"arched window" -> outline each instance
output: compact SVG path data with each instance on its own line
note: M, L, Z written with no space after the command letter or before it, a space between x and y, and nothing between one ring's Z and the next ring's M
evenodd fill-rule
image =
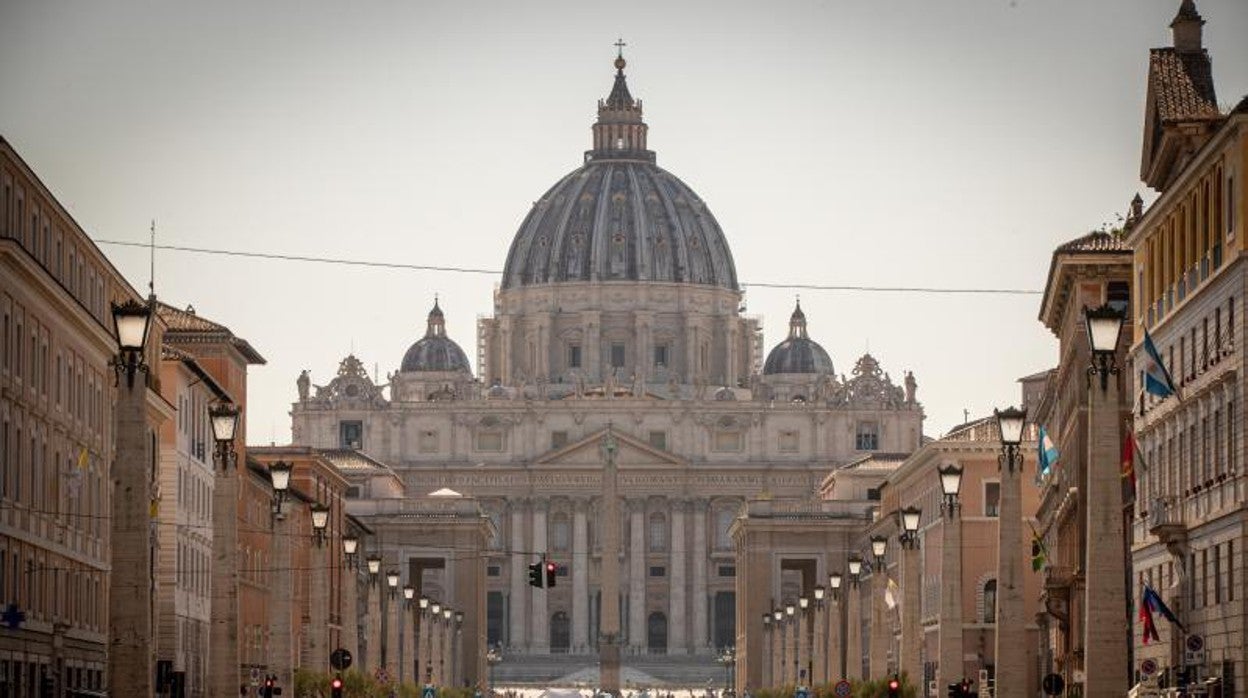
M989 579L985 584L983 588L983 622L987 624L994 624L995 620L997 605L997 581L994 579Z
M657 512L650 514L649 521L648 549L652 552L661 552L667 550L667 523L666 518L662 513Z

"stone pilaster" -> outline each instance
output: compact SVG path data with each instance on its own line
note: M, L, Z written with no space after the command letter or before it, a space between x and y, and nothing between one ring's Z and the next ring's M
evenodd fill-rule
M419 684L432 683L432 635L433 621L428 609L418 612L417 639L417 647Z
M547 596L549 592L544 589L531 588L532 612L532 631L530 637L530 646L535 652L544 653L549 651L549 617L547 603ZM549 499L534 499L532 511L532 529L533 533L531 550L540 553L546 552L548 548L547 527L547 519Z
M1085 655L1085 696L1122 695L1126 693L1128 625L1126 600L1120 457L1121 437L1119 429L1119 390L1116 376L1111 376L1106 390L1101 390L1099 379L1092 378L1089 388L1089 430L1087 464L1087 531L1084 641Z
M383 664L389 676L393 679L397 679L400 659L400 618L403 601L398 593L392 594L387 587L385 592L386 598L385 614L386 626L386 637L383 654Z
M210 612L209 693L213 696L236 696L243 680L239 650L239 622L237 545L238 541L238 471L232 462L224 470L219 462L213 494L213 511L218 514L213 517L213 568L211 577L212 597ZM124 691L115 695L126 695Z
M117 390L116 419L116 457L111 469L112 493L110 556L111 567L108 627L109 636L108 681L111 695L152 696L154 692L155 629L153 621L152 538L151 508L152 498L152 458L146 414L146 383L140 374L130 386L123 380ZM235 679L239 673L236 651L232 656L226 648L221 648L227 659L233 657L234 663L225 675ZM238 506L234 505L222 509L233 519Z
M685 520L688 503L683 500L671 500L671 539L669 565L669 623L668 654L681 655L688 653L686 629L687 624L686 611L688 605L686 601L686 581L685 566L687 561Z
M872 573L870 588L870 626L869 649L869 679L880 679L888 674L888 651L892 634L884 599L884 595L887 588L887 572L883 565L879 565Z
M308 651L305 657L305 667L318 672L330 672L329 659L329 589L328 551L325 546L331 544L328 540L319 545L314 545L311 549L311 564L309 584L309 603L308 616L310 620L310 626L305 632L308 642Z
M646 547L644 533L645 501L640 499L628 501L630 517L630 538L629 559L630 563L629 582L629 604L628 645L636 651L642 651L646 646L646 603L645 594L646 568Z
M900 661L899 665L900 671L907 674L913 684L918 682L924 677L920 651L922 640L920 588L921 580L920 568L922 555L916 544L913 548L903 548L902 557L901 611L902 625Z
M366 621L366 638L367 644L365 656L367 660L366 666L369 673L375 673L378 668L383 666L382 647L382 630L383 618L381 608L381 587L384 582L379 578L370 579L367 602L368 610Z
M771 628L770 683L771 688L783 686L785 680L784 659L785 650L783 621L777 622L773 621Z
M525 500L520 499L512 501L510 514L511 544L510 605L509 609L510 621L509 643L514 650L524 652L529 646L528 629L529 625L526 621L526 614L528 590L527 583L527 558L523 552L528 548L524 534L525 530L524 519L526 504Z
M797 681L799 685L811 686L811 659L809 639L811 615L810 609L803 610L798 607L796 629L798 635L797 642Z
M345 558L341 576L341 633L340 646L348 652L358 663L359 657L359 620L357 571L353 566L345 564Z
M813 611L812 648L811 652L812 660L812 685L827 683L827 665L826 656L827 652L825 642L827 638L826 626L827 620L827 610L823 602L819 602L814 607Z
M430 616L432 621L429 625L430 645L430 683L435 686L442 686L442 666L444 655L443 644L442 640L444 636L443 628L444 622L439 616Z
M271 584L268 608L269 636L268 672L276 676L278 686L292 687L294 658L292 643L293 625L292 621L293 605L292 560L291 549L292 545L291 524L288 513L291 502L282 502L282 513L277 516L274 522L272 541L272 571L270 576Z
M996 637L996 658L997 696L1001 698L1020 697L1027 695L1029 669L1026 626L1029 621L1023 597L1024 587L1022 553L1023 546L1021 496L1022 460L1021 454L1015 467L1001 467L1000 504L998 523L998 559ZM1089 692L1085 695L1125 695L1125 684L1122 693L1116 694ZM1101 535L1098 529L1090 529L1093 533L1089 538ZM1122 586L1124 577L1119 573L1118 586ZM1118 631L1125 629L1120 621ZM1119 609L1125 615L1125 607ZM1115 471L1115 486L1118 485Z
M773 650L773 634L770 623L761 628L763 657L760 686L760 688L768 688L773 686L772 677L774 673L772 667L773 663L772 659L776 653Z
M845 651L841 637L843 620L842 615L844 607L843 595L833 599L828 611L827 641L828 681L835 682L846 677L844 657ZM841 594L847 593L844 589Z
M401 658L399 662L401 681L417 683L415 672L417 643L415 637L415 629L414 612L409 603L403 602L402 619L402 647Z
M707 521L709 514L708 500L695 498L692 503L693 535L693 546L690 552L690 559L692 567L692 633L691 637L694 653L707 653L710 649L707 612L709 599L707 583L708 564Z
M962 571L961 528L962 524L960 512L955 510L952 514L946 512L942 529L941 574L941 598L939 632L938 688L960 681L964 675L963 658L964 652L963 648Z
M798 679L797 669L798 655L798 648L797 644L798 636L798 617L795 612L794 616L786 616L784 621L785 635L784 670L785 684L790 686L797 685Z
M573 558L570 570L573 585L572 604L572 631L571 642L574 652L584 652L589 646L589 605L588 582L590 563L588 544L587 502L581 498L574 502L573 525Z
M862 621L860 608L861 604L861 595L866 585L859 583L852 583L846 594L846 603L845 672L845 677L851 681L863 678L862 665Z

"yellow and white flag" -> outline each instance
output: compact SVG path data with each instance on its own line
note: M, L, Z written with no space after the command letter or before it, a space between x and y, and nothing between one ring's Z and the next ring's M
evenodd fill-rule
M89 454L87 449L84 446L80 451L77 464L80 469L87 469L89 462Z
M898 606L899 588L895 581L892 578L888 578L884 598L886 606L890 610L892 610Z

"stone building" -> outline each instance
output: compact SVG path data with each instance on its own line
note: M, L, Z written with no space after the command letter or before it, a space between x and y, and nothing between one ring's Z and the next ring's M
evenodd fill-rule
M134 396L147 410L130 423L133 449L118 453L117 391L111 362L118 350L109 303L142 300L5 139L0 138L0 314L4 315L0 354L0 597L6 625L0 636L0 694L33 695L38 691L104 691L109 679L109 654L137 658L126 666L138 670L152 650L151 614L128 589L146 579L146 567L131 566L122 592L113 588L121 566L149 558L152 542L115 550L113 481L126 478L126 486L141 484L156 456L151 446L170 411L157 393L158 376L141 377ZM147 345L146 365L159 366L162 326L154 322ZM134 623L110 624L112 602L127 604ZM122 653L110 630L124 633ZM133 541L146 538L146 522Z
M874 452L910 452L920 443L923 414L912 375L895 381L869 354L855 360L851 375L837 374L826 351L811 336L800 306L791 314L788 338L763 357L760 320L742 315L743 295L726 237L705 203L688 185L656 165L640 103L629 92L620 56L609 97L599 102L592 146L579 166L535 201L512 241L492 316L479 321L476 376L466 354L444 332L449 317L436 302L420 337L383 385L370 378L357 357L347 357L327 386L312 386L305 375L292 411L294 443L323 449L356 448L393 470L413 497L448 487L477 500L497 530L487 562L486 613L489 642L534 655L591 653L598 638L600 529L601 438L609 426L618 439L624 556L621 599L625 655L657 654L705 656L736 641L736 555L729 528L748 498L813 499L829 470ZM526 567L544 554L562 566L556 589L536 591L526 583ZM392 535L381 522L370 522L389 541Z
M1188 634L1203 638L1202 651L1187 655L1184 634L1162 618L1157 620L1160 641L1144 645L1136 632L1136 664L1148 658L1159 666L1161 682L1173 687L1185 678L1219 686L1227 695L1248 696L1244 648L1248 627L1246 565L1248 538L1248 488L1242 432L1245 355L1240 349L1245 317L1245 221L1248 205L1248 98L1224 114L1218 107L1208 52L1202 44L1203 20L1191 0L1184 0L1172 23L1173 45L1150 51L1147 103L1143 135L1141 178L1160 193L1128 233L1134 271L1132 360L1141 366L1145 326L1166 363L1183 399L1147 397L1136 412L1134 424L1146 467L1139 470L1139 490L1131 536L1136 604L1145 583L1155 589L1183 622Z

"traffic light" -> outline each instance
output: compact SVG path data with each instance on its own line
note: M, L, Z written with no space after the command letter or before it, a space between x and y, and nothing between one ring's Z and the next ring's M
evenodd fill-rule
M889 680L887 686L889 698L900 698L900 683L898 678L895 676Z
M960 685L961 690L963 696L967 697L972 696L971 683L968 679L963 679Z
M529 585L538 588L543 588L544 577L543 562L538 562L528 565L529 575Z
M552 588L556 586L557 565L552 562L547 562L545 566L545 586L548 588Z
M960 684L956 683L950 683L947 687L947 698L962 698L963 695Z
M343 680L341 675L336 675L331 681L331 698L343 698Z

